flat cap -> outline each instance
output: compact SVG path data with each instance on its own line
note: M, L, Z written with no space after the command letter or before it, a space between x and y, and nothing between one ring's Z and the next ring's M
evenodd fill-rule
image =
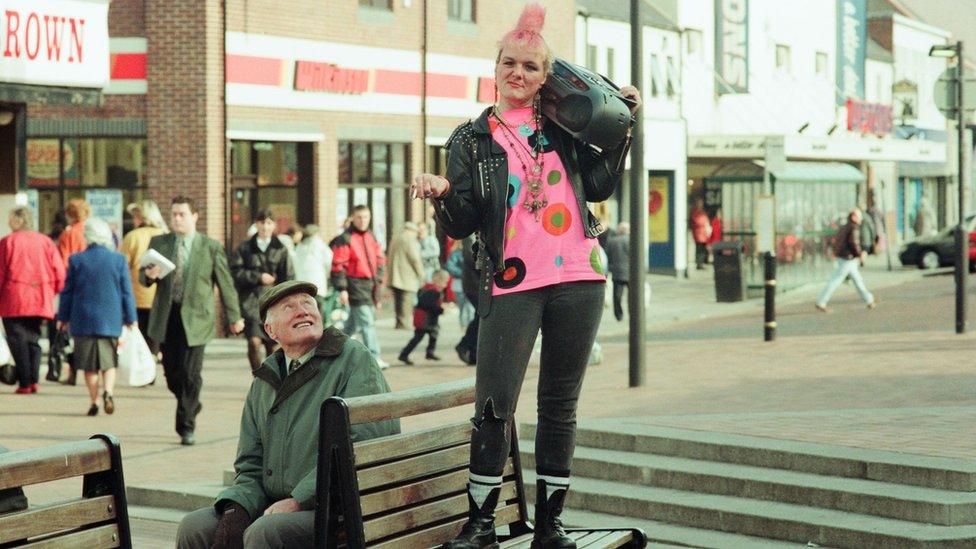
M266 314L269 308L286 297L296 293L305 293L314 297L318 294L318 290L315 284L308 282L294 280L290 280L276 285L265 292L261 297L259 303L260 320L265 320Z

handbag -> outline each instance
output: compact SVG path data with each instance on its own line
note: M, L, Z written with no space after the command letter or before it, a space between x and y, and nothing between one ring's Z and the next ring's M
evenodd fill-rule
M2 326L0 326L0 382L9 385L15 384L17 380L15 367L12 363L12 355L3 330Z
M125 327L121 336L118 341L118 379L121 384L131 387L139 387L147 385L153 382L156 376L156 359L138 328Z
M50 381L59 381L61 377L63 369L63 365L67 362L66 350L70 342L70 336L66 330L57 330L51 339L51 344L48 355L47 362L48 370L45 378Z

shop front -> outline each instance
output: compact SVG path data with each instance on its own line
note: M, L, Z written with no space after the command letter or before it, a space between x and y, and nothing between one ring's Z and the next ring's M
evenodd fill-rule
M32 140L31 110L38 106L97 106L101 100L101 91L109 82L108 0L3 0L0 4L0 113L0 208L7 209L16 202L33 205L41 223L53 214L50 209L39 213L43 203L62 200L67 195L105 186L110 177L108 166L136 169L139 145L91 140ZM128 155L128 161L117 160Z

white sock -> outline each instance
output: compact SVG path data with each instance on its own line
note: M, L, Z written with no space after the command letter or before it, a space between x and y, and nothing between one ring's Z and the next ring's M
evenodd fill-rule
M471 496L477 506L482 507L493 489L500 488L502 481L502 476L489 476L479 475L469 472L469 480L468 489Z
M561 477L546 475L538 475L538 479L545 480L546 482L546 495L547 501L557 490L568 490L570 482L569 477Z

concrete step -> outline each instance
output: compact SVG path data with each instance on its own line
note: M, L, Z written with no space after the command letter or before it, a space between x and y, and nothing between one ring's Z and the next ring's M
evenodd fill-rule
M188 513L188 511L139 505L129 505L127 508L130 519L138 519L161 522L178 524Z
M583 527L641 528L647 536L649 543L648 547L658 548L669 547L693 547L707 549L794 549L805 545L755 537L669 524L663 522L574 509L565 509L561 516L566 527ZM529 516L534 517L534 506L529 505Z
M144 485L131 485L126 488L128 505L157 508L187 512L213 505L216 495L224 489L223 485L213 484L193 484L167 483L166 484Z
M852 478L835 477L775 469L585 447L576 447L572 468L574 476L614 481L687 491L773 501L949 526L976 524L976 493L942 490ZM529 441L520 441L523 468L535 468L534 445Z
M856 478L946 490L976 492L976 460L933 457L893 452L756 437L661 427L618 419L580 421L575 442L580 446L770 468L832 476ZM535 424L523 424L520 428L520 437L531 441L535 435Z
M919 523L783 503L720 495L704 494L618 482L575 477L565 505L569 508L633 517L684 526L801 543L812 543L822 546L859 548L882 547L973 547L976 543L976 525L946 526ZM535 471L524 471L525 485L530 498L535 496Z

